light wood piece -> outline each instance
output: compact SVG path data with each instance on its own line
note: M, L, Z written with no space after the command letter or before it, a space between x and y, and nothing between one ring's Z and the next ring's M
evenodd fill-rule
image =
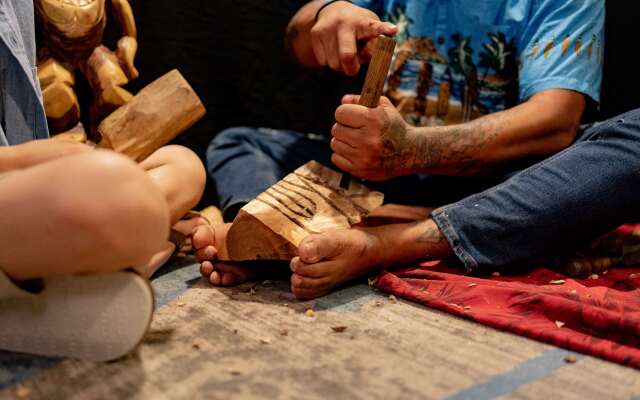
M296 170L243 207L235 218L226 238L226 242L219 250L218 257L222 260L244 261L265 259L272 260L287 260L297 255L298 244L309 234L349 228L361 222L362 218L383 203L383 194L369 189L353 180L347 190L340 188L341 173L325 167L315 161L311 161Z
M102 121L98 128L102 140L97 147L111 149L126 155L139 162L191 126L205 114L205 108L196 94L187 82L177 70L172 70L144 88L126 104L118 109Z

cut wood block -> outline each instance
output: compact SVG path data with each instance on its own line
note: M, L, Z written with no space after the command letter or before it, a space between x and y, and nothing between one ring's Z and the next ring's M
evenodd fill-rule
M219 250L218 259L229 261L266 260L287 260L297 255L298 244L309 234L349 228L361 222L362 218L383 203L383 194L369 189L363 185L352 180L347 190L340 188L341 174L312 160L290 174L243 207L235 218L229 231L224 245Z
M205 113L205 108L196 94L187 82L177 70L172 70L145 87L130 101L105 118L97 129L103 138L97 147L112 149L126 155L139 162L164 145L198 121Z

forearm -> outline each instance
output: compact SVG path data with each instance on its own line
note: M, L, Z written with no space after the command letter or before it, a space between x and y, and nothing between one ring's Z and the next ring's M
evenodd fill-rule
M55 159L92 150L91 147L83 144L52 139L44 139L13 146L6 146L0 147L0 173L15 170L23 169Z
M584 106L584 101L580 95L580 100L559 103L551 100L548 94L532 98L528 101L511 109L489 115L467 123L443 127L412 128L406 138L410 143L402 147L405 153L402 157L405 169L410 173L425 173L445 175L475 175L498 171L508 162L523 158L548 156L562 150L573 142Z
M320 65L316 59L311 42L311 29L315 23L315 17L318 11L325 1L323 0L314 0L301 8L290 21L286 30L286 46L294 58L301 64L308 67L319 67Z

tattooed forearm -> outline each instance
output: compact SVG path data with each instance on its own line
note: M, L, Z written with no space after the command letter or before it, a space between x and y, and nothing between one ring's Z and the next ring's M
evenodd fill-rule
M495 114L467 123L448 127L428 128L421 134L417 134L414 164L423 171L451 175L473 175L485 172L490 165L483 161L482 154L486 146L492 143L505 127L504 115Z
M419 243L425 243L437 245L443 243L445 240L444 236L441 233L435 226L430 226L415 240Z
M504 129L506 125L505 116L498 113L463 124L444 127L412 128L401 124L397 121L385 121L385 133L383 141L383 163L382 168L386 171L404 171L410 173L432 173L446 175L475 175L488 172L493 165L483 161L482 153L486 148Z

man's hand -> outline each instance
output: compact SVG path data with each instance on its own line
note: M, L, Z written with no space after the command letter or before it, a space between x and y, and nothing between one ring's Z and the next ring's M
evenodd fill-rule
M359 96L349 95L343 97L341 106L335 112L336 123L332 129L331 149L333 150L332 161L339 168L357 177L369 180L385 180L399 176L413 173L414 154L416 150L412 144L414 134L410 125L406 123L400 114L386 97L381 97L379 106L371 109L357 104Z
M377 15L371 11L345 1L338 1L327 6L320 11L317 22L312 26L310 34L312 47L317 63L322 66L328 66L337 71L341 71L350 76L357 74L362 63L369 61L371 54L367 50L371 46L365 46L363 51L358 52L358 43L366 44L373 39L377 38L380 34L393 35L397 32L397 28L391 23L381 22Z

